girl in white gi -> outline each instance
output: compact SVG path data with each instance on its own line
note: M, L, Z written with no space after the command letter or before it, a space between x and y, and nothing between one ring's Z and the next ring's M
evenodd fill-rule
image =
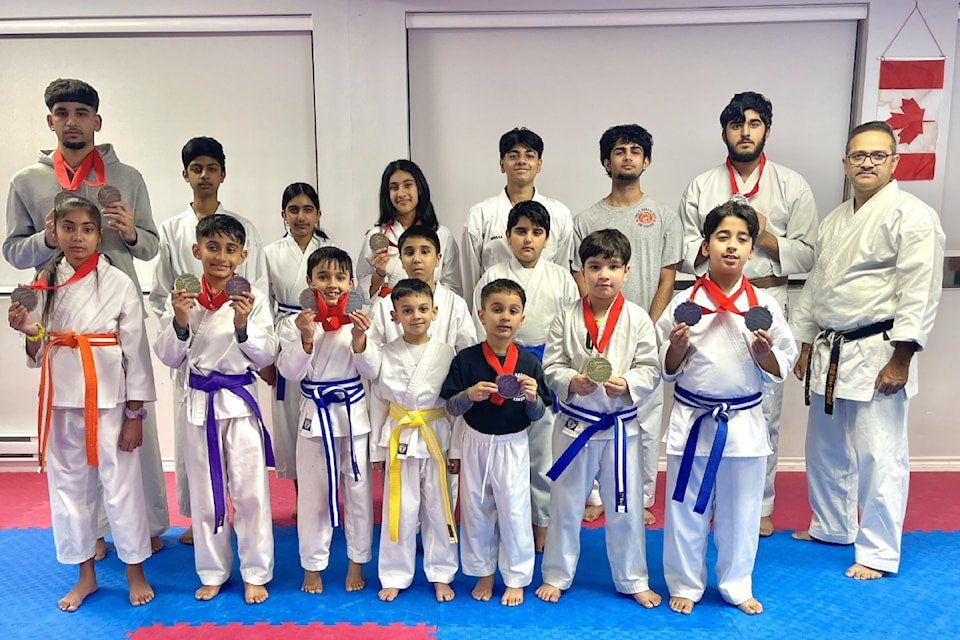
M453 348L430 336L428 330L436 312L430 287L420 280L408 279L397 283L390 295L395 308L394 319L403 326L403 335L379 349L369 348L364 336L358 335L354 347L354 361L359 372L390 406L389 414L384 420L371 423L370 456L373 466L384 473L382 521L378 563L378 572L382 587L378 595L380 600L389 602L412 583L417 555L416 541L418 517L422 531L424 573L434 587L437 602L445 602L455 598L450 585L458 569L456 528L447 490L446 455L451 439L451 426L439 394L455 353ZM354 314L352 319L357 328L368 329L370 324L362 314Z
M436 232L444 249L441 262L436 268L435 278L458 294L462 293L458 245L447 227L440 225L430 198L430 189L424 174L416 164L409 160L399 159L388 164L382 175L379 197L380 213L376 225L368 230L361 247L356 270L359 288L367 302L388 296L392 287L400 280L407 277L399 259L399 236L414 225L421 225ZM371 247L370 240L375 237L386 245L374 251Z
M481 309L481 293L485 285L499 278L508 278L521 285L527 297L524 320L513 340L542 361L551 322L564 310L579 299L577 286L569 270L542 257L545 247L552 242L551 230L552 218L545 206L535 201L523 201L513 207L507 217L506 241L514 255L511 259L491 266L481 277L473 293L474 309ZM556 415L549 403L543 416L532 424L528 430L531 474L530 481L532 516L535 549L537 553L543 552L549 521L550 480L545 476L553 461L551 442ZM477 330L481 339L487 334L477 315Z
M308 272L306 263L315 250L329 242L329 236L318 227L321 214L318 194L311 185L304 183L292 183L283 191L281 215L286 231L284 237L264 247L270 300L278 334L283 319L295 316L300 310L298 297L304 286L303 274ZM276 374L276 367L270 366L260 370L261 377L275 389L271 405L274 451L276 459L276 474L278 478L293 479L295 491L298 491L296 465L297 427L301 404L298 379L290 380ZM292 515L297 516L296 503Z
M630 270L631 244L625 235L615 229L602 229L585 236L578 251L588 294L564 310L551 325L544 357L544 371L547 382L558 396L560 411L554 429L554 451L558 458L547 474L552 479L549 524L542 565L543 584L535 591L540 600L555 603L572 584L580 555L580 528L584 505L595 479L599 479L601 498L607 507L605 533L607 553L616 592L631 595L637 603L649 609L660 604L661 597L650 589L645 554L640 427L637 421L637 404L649 396L660 381L655 332L647 312L624 298L621 289Z
M345 306L353 279L350 256L336 247L328 246L315 250L308 258L306 283L313 289L318 310L305 309L295 316L288 315L280 322L279 335L281 348L276 367L284 378L299 383L300 416L291 426L300 428L297 439L297 477L304 480L300 494L297 526L301 564L305 572L301 590L310 593L322 593L323 585L320 573L327 567L333 530L341 522L337 504L339 486L342 492L344 505L343 521L349 562L346 579L346 591L355 591L364 588L363 564L372 560L373 507L368 456L368 436L370 428L364 389L352 358L352 344L363 337L363 323L350 324L355 314L346 315Z
M712 522L718 555L716 568L719 591L724 599L749 615L762 613L762 605L752 595L752 573L757 549L767 456L772 452L761 403L764 383L781 383L797 357L796 346L776 299L751 285L741 274L752 254L759 229L757 214L746 202L731 200L713 209L705 218L702 252L710 261L709 271L689 291L678 292L658 322L658 330L663 337L661 351L664 379L676 381L675 400L669 423L666 449L668 453L664 542L664 569L672 610L688 615L702 596L706 585L706 541Z
M54 537L58 562L80 565L77 584L57 603L62 611L76 611L86 597L97 590L94 554L99 531L97 519L98 479L103 488L103 500L118 556L125 563L130 603L136 607L152 600L155 594L145 578L141 563L151 555L138 448L142 442L143 403L155 401L154 381L142 311L141 295L130 278L97 252L101 236L101 216L97 206L83 198L73 196L55 205L53 218L57 243L60 247L42 271L34 289L40 289L41 322L35 320L26 306L13 301L8 313L9 325L26 336L26 350L29 366L41 366L41 409L46 421L41 425L40 464L46 462Z
M198 222L193 253L203 266L200 294L175 289L160 323L160 333L154 348L165 365L180 369L187 388L183 389L176 427L181 430L188 479L191 487L190 501L195 548L195 564L202 585L194 594L199 601L214 599L230 575L232 562L231 529L236 527L245 601L249 604L261 603L269 596L264 585L273 578L273 537L266 464L273 465L271 448L256 399L253 371L273 363L278 345L266 294L256 289L246 290L230 280L246 256L244 226L232 216L214 214ZM226 516L226 499L228 492L234 508L233 525Z

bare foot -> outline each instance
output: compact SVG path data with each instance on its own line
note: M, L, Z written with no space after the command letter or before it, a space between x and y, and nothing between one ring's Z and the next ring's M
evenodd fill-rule
M163 549L164 544L160 536L152 536L150 540L151 546L151 552L156 553Z
M646 608L653 608L660 605L662 601L662 599L660 595L653 591L648 589L631 595L636 602Z
M544 582L541 586L536 589L535 594L540 600L547 602L554 603L558 602L562 594L561 590L559 588Z
M73 612L77 610L87 596L97 591L98 586L95 573L94 564L94 560L90 559L80 564L78 580L70 591L62 598L57 602L60 610L68 612Z
M365 586L365 580L363 574L363 565L350 560L348 562L348 570L346 575L345 586L346 591L350 592L362 590Z
M154 591L147 581L141 564L126 565L125 573L129 591L129 600L132 606L141 606L151 601L154 597Z
M754 598L750 598L736 606L747 615L754 615L762 613L763 609L761 603Z
M104 538L98 538L96 542L95 549L94 560L99 561L103 560L108 554L108 548Z
M475 586L471 593L474 600L485 602L489 601L491 599L493 589L494 577L491 573L491 575L478 578Z
M650 510L645 508L644 511L644 526L650 526L656 523L656 518Z
M323 589L322 579L319 571L304 570L304 578L300 590L307 593L316 594L322 593Z
M850 578L858 580L872 580L882 578L885 574L885 572L867 567L859 563L855 563L846 570L845 575Z
M524 592L523 588L519 588L507 587L500 601L501 605L508 606L517 606L523 603L524 599Z
M768 537L772 535L775 531L775 527L771 517L769 516L764 516L760 518L759 535L761 537Z
M668 605L671 610L678 613L688 615L692 612L695 602L689 599L680 597L670 597Z
M192 526L188 526L185 530L179 537L180 543L187 545L194 545L193 537L193 533Z
M537 525L533 525L533 532L535 549L535 553L543 553L548 530L548 527L542 527Z
M437 602L445 602L452 601L456 595L449 584L434 582L435 594Z
M807 541L814 542L818 541L809 534L808 530L799 530L801 531L796 531L791 534L792 539L802 541Z
M269 596L267 589L264 585L255 585L245 582L244 583L244 600L246 604L259 604L265 601Z
M604 505L586 505L584 513L583 521L592 522L596 520L604 514Z
M195 599L202 601L209 601L218 595L222 585L200 585L202 586L195 591Z
M380 601L387 602L392 602L398 595L400 590L396 588L382 588L378 593L378 597Z

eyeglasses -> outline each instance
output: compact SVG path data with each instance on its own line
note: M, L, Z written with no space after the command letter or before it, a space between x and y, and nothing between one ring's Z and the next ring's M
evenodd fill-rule
M862 165L868 157L869 157L874 165L883 165L892 154L880 151L874 151L872 152L854 152L847 155L846 158L851 165L858 166Z

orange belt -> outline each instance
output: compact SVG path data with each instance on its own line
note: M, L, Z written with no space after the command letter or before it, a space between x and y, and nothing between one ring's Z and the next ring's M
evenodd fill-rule
M97 445L98 405L97 378L92 347L111 346L118 345L116 334L80 334L71 333L51 333L42 359L38 412L39 466L38 471L43 469L47 438L49 433L53 394L52 374L49 359L53 347L79 348L85 388L84 407L86 452L88 465L95 466L99 465Z

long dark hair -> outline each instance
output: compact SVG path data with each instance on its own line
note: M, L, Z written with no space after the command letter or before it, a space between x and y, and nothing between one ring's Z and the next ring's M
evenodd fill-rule
M53 222L55 226L70 210L83 209L100 232L102 228L102 221L100 212L97 206L89 200L80 196L70 196L57 203L54 208ZM58 248L51 258L46 262L41 270L40 275L48 286L54 286L57 267L64 257L63 249ZM55 294L55 290L48 290L42 314L42 324L46 325L53 306L53 301Z
M289 185L284 189L282 197L282 211L285 211L286 207L292 199L300 195L304 195L309 198L319 213L321 210L317 192L309 183L297 182ZM321 229L318 227L314 229L314 235L325 241L329 240L329 236ZM284 237L289 235L289 231L285 231Z
M390 178L396 171L404 171L409 173L413 176L418 192L415 221L435 231L440 227L430 196L430 189L424 174L417 164L409 160L399 159L388 164L383 173L381 181L379 196L380 211L377 225L384 225L392 223L396 215L390 196L389 186Z

